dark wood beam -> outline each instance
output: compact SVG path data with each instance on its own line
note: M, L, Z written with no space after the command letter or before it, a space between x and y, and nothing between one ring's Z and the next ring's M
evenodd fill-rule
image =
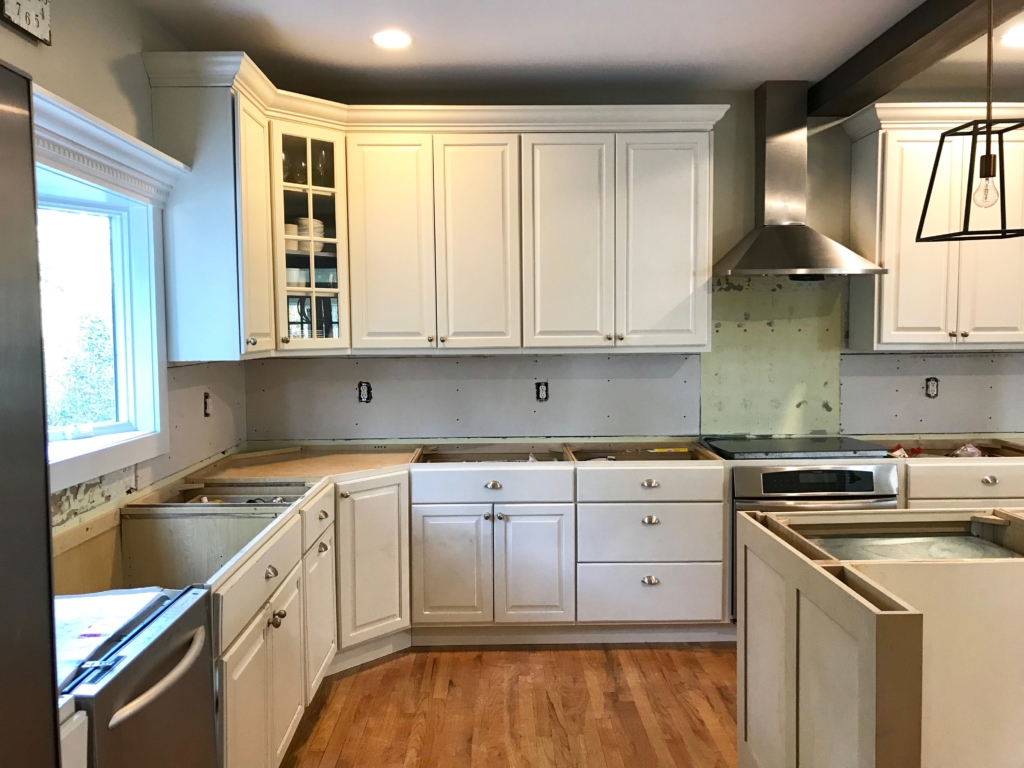
M927 68L982 36L988 29L988 0L925 0L918 7L819 82L810 87L808 95L808 115L813 116L849 116L869 105ZM994 14L996 27L1024 10L1024 0L994 0Z

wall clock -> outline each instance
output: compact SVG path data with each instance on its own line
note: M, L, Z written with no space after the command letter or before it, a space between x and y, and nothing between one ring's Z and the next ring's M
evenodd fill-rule
M34 38L48 45L51 44L51 33L50 0L3 0L3 18L10 23Z

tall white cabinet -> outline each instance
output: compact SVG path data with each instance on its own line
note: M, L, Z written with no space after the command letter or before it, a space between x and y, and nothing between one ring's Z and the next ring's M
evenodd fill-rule
M917 243L916 236L941 132L976 117L968 107L880 104L844 124L854 141L851 226L853 249L890 270L887 275L856 277L851 282L850 346L859 350L908 350L990 348L1014 348L1024 343L1024 242L1020 240ZM948 142L940 162L924 235L961 229L967 194L970 142ZM1008 227L1024 227L1024 185L1018 173L1009 175L1010 188L1000 191L1006 198ZM971 228L998 227L999 207L984 209L971 206ZM1024 166L1024 142L1011 136L1006 141L1006 168Z

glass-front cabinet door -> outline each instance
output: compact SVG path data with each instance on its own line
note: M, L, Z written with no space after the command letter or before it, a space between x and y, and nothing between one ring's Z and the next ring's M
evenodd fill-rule
M273 121L273 134L275 271L277 280L278 350L285 351L350 347L349 274L345 172L345 138L344 133L297 123Z

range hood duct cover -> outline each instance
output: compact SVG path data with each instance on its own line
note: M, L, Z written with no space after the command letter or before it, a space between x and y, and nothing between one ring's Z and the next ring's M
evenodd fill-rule
M881 274L887 271L806 225L807 177L807 82L776 81L762 84L755 93L756 169L756 214L755 229L713 266L713 275L829 275Z

